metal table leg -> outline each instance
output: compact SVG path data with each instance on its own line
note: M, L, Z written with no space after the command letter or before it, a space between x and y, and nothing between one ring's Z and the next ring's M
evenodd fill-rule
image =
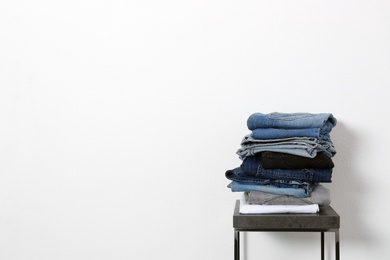
M340 243L339 239L340 241L339 234L339 229L338 229L336 230L335 231L335 246L336 260L339 260L340 258Z
M324 260L324 232L321 232L321 260Z
M240 258L240 232L236 230L235 229L234 240L234 258L235 260L239 260Z
M234 232L234 260L240 260L240 233L239 231L235 229ZM335 232L335 258L336 260L340 260L340 244L339 229L334 229L336 230L327 230ZM325 260L325 232L321 230L321 236L320 234L321 242L321 260Z

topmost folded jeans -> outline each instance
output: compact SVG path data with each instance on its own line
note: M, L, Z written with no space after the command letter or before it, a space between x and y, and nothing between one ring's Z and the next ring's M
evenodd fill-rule
M337 122L336 118L330 113L311 114L309 113L279 113L275 112L269 114L255 113L250 116L247 121L247 125L250 131L259 128L277 128L290 129L313 128L320 128L323 133L329 133L336 124Z

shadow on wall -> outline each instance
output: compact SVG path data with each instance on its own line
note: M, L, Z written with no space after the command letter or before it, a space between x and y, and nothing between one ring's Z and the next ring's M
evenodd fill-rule
M346 241L362 243L366 245L376 243L374 236L368 232L370 232L361 216L365 208L365 198L367 191L359 177L362 174L356 166L357 157L356 152L361 144L361 139L354 130L349 128L342 122L338 121L337 126L331 131L331 137L336 149L337 153L332 159L335 165L332 178L332 183L322 183L331 191L331 205L337 212L340 216L341 223L340 234L341 254L343 254L343 243ZM251 234L244 232L241 238L245 247L242 248L242 259L248 259L261 253L260 249L247 245L251 242L252 238L256 239L254 243L264 240L269 245L275 244L275 248L283 245L285 252L293 251L296 248L301 248L302 245L306 246L310 245L314 248L318 246L320 238L317 233L299 233L255 232ZM326 241L326 259L334 259L334 246L333 241L334 237L333 233L328 233Z
M332 177L332 183L324 183L324 185L330 189L331 195L331 205L340 216L341 225L340 228L340 234L341 254L343 254L343 243L347 241L358 244L373 245L377 242L362 218L362 214L366 207L365 207L367 192L363 183L358 177L365 173L359 172L356 161L359 160L356 152L362 144L363 137L358 136L357 132L350 128L342 122L338 121L337 126L331 131L331 138L338 153L332 159L335 165ZM275 242L275 244L283 244L286 251L295 249L292 247L286 247L295 241L300 241L296 245L299 249L301 244L307 245L313 242L313 246L317 246L319 239L318 234L311 233L307 234L299 233L287 234L270 233L262 234L261 232L254 234L245 234L243 238L245 245L247 244L248 236ZM327 259L334 259L333 234L327 234L328 238L326 240ZM253 254L252 250L248 251L248 248L244 248L243 251L246 257Z
M372 240L368 229L364 226L364 222L361 218L361 211L364 210L364 202L365 192L363 183L358 179L361 174L354 163L357 159L355 153L359 145L359 138L354 131L343 124L343 122L338 121L337 126L332 130L331 137L337 152L333 159L335 166L332 177L332 183L327 185L331 192L331 205L339 213L341 222L340 231L341 241L346 240L354 240L363 241L366 243Z

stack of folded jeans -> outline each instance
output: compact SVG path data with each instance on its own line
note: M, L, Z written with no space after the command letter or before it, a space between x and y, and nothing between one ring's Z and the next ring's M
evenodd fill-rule
M286 212L307 212L307 208L314 212L318 212L318 205L330 205L330 191L319 183L331 183L333 166L332 157L337 153L330 138L330 132L337 122L336 118L330 113L313 114L307 113L273 113L269 114L255 113L248 118L247 125L251 133L245 136L237 153L242 162L240 166L234 169L226 171L225 177L232 182L227 186L234 192L244 192L241 201L242 213L255 213Z

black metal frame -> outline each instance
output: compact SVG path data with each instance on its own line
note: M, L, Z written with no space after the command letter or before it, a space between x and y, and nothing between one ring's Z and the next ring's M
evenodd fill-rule
M239 229L235 229L234 232L234 259L236 260L240 260L240 233L243 232L319 232L322 234L320 235L321 241L321 260L324 260L325 254L325 242L324 244L325 238L325 232L334 232L335 234L335 258L336 260L340 260L340 244L339 229L332 229L320 231L318 230L290 230L292 229L284 230L257 230L249 229L251 230Z

